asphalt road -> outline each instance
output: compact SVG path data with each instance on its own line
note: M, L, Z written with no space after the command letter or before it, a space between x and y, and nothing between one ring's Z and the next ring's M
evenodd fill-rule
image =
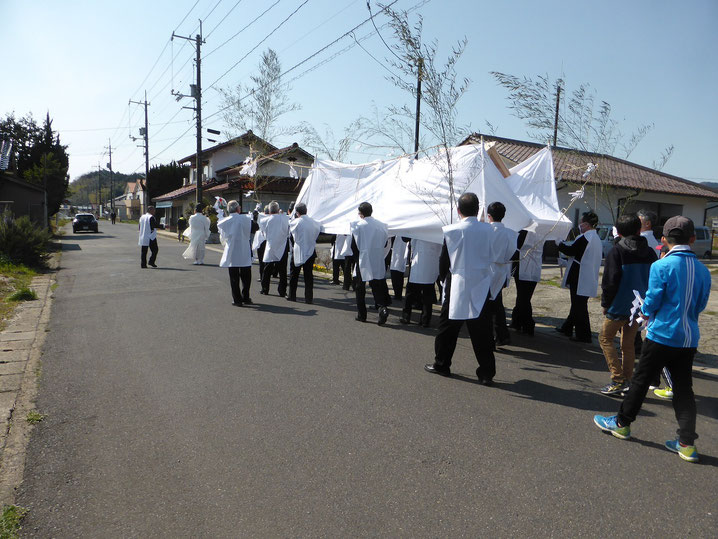
M496 387L478 386L469 340L461 338L450 379L424 373L422 366L433 359L433 330L400 326L395 306L386 327L356 322L352 296L317 278L314 306L279 299L274 281L269 296L259 296L256 266L253 270L253 308L233 308L226 270L218 268L219 253L207 252L206 266L193 266L179 256L185 246L160 237L159 269L140 269L135 226L101 224L101 234L66 235L42 371L38 409L48 417L36 427L30 444L25 478L16 503L29 508L22 537L311 537L650 536L715 536L718 525L718 404L716 379L696 377L700 465L687 464L662 447L676 429L671 405L650 397L633 429L634 440L624 442L597 430L592 415L617 411L618 401L596 393L609 377L599 348L570 343L543 330L534 339L513 335L515 345L498 354Z

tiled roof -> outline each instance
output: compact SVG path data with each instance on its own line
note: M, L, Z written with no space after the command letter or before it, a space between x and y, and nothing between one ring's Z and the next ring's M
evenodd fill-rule
M190 193L195 192L196 188L196 184L190 184L175 190L154 198L152 199L154 202L174 200L185 196ZM203 185L203 190L208 190L215 186L216 182L204 182Z
M262 156L257 160L257 164L259 165L272 159L276 159L289 154L296 152L300 154L308 160L314 162L314 156L302 149L296 142L291 145L283 148L277 149ZM243 162L214 171L218 174L227 174L233 172L237 172L233 169L240 169L244 166Z
M275 146L257 136L250 130L244 134L219 144L202 150L202 159L205 160L213 153L225 147L242 142L249 142L257 140L272 150L276 150ZM185 163L196 164L196 152L176 162L179 164Z
M588 183L624 188L707 198L718 200L718 192L691 181L655 170L608 155L556 147L552 147L555 175L565 181L580 183L586 181L581 177L590 161L598 166L596 171L589 176ZM541 144L487 135L483 135L484 142L495 142L495 148L501 156L515 163L519 163L527 159L545 147ZM482 135L475 133L465 139L460 145L479 143Z
M300 191L304 181L303 179L295 179L283 177L262 177L262 182L259 188L264 191L289 193L298 192ZM225 182L220 183L206 190L209 193L221 193L228 190L233 189L251 190L255 189L255 184L253 179L247 176L244 176Z

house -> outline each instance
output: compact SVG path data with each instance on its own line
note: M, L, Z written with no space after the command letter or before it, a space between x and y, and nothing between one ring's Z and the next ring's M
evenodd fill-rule
M27 215L34 222L39 225L45 226L45 190L40 186L29 183L19 178L15 173L7 171L0 171L0 214L4 214L8 210L15 218Z
M263 206L276 199L285 211L298 194L314 160L313 156L301 148L295 143L284 148L278 148L249 131L242 135L202 151L203 199L214 204L216 195L226 200L237 199L242 206L242 211L252 211L258 203ZM151 199L161 217L165 217L165 221L172 231L180 214L186 214L195 203L196 195L196 155L190 155L178 161L179 165L186 164L190 165L190 173L183 187ZM242 171L247 160L255 171Z
M708 202L718 201L718 192L691 181L608 155L556 147L552 147L559 208L568 208L566 214L577 226L581 213L591 210L597 213L600 223L612 224L621 213L646 209L656 213L661 227L669 217L680 214L692 219L697 226L706 223ZM460 145L479 143L481 139L497 151L508 169L527 159L545 147L541 144L475 133L466 138ZM572 193L583 188L584 196L573 201ZM596 166L595 170L583 178L590 163Z
M115 198L114 204L116 213L119 220L136 220L140 218L143 212L142 204L144 193L144 189L143 182L139 180L134 182L127 182L123 194Z

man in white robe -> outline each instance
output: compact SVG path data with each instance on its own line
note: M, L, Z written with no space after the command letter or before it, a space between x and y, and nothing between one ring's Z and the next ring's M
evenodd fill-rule
M404 324L409 324L411 320L412 308L418 301L422 306L420 324L424 327L430 327L433 303L435 302L435 282L439 275L439 261L442 249L442 245L418 239L410 239L411 256L409 276L402 315L400 322Z
M532 315L532 307L531 300L536 287L541 278L543 243L538 244L538 238L536 233L528 230L523 230L518 233L517 246L519 250L515 257L513 272L516 289L516 302L512 311L511 328L530 336L534 335L535 322Z
M142 215L139 221L139 236L138 243L141 247L141 268L146 268L148 264L147 261L147 251L150 250L151 254L149 261L149 265L156 268L156 260L158 252L157 235L157 227L154 215L156 210L153 206L149 206L146 213Z
M253 304L250 296L252 256L250 239L251 233L257 230L258 226L249 214L240 214L240 204L235 200L231 200L227 206L229 216L219 221L217 225L220 235L220 239L224 246L224 251L219 266L228 268L233 301L233 305L240 307ZM242 287L240 292L240 278Z
M313 303L313 267L316 256L316 241L321 231L321 224L306 215L307 211L306 203L298 203L294 209L296 217L290 223L290 230L293 242L293 263L291 275L289 282L289 294L287 298L290 301L296 301L296 294L300 272L304 273L304 283L305 301L308 305Z
M584 212L578 225L581 233L571 245L562 242L558 246L559 251L569 256L569 264L564 276L562 287L570 289L571 306L569 314L562 326L555 329L577 342L592 343L592 338L587 303L589 297L594 297L598 295L598 279L602 256L602 243L594 228L598 223L598 216L593 212ZM573 338L574 327L576 334Z
M367 321L367 310L365 301L366 289L365 282L369 281L375 302L379 312L379 325L384 325L388 317L388 311L387 306L390 301L386 277L385 256L389 238L387 225L372 217L373 208L369 202L362 202L358 207L359 221L351 223L352 239L352 249L356 264L355 270L356 276L354 280L358 313L356 317L357 321L363 322Z
M392 287L394 294L394 299L401 300L403 296L404 280L404 275L406 270L407 256L407 243L399 236L395 236L392 241L390 268L390 272Z
M501 222L505 216L506 208L501 202L492 202L487 208L488 220L494 230L494 244L499 261L492 266L493 276L491 286L491 297L490 304L496 337L495 342L496 346L503 346L510 343L510 337L506 322L505 308L503 304L502 291L508 284L511 276L512 260L517 248L517 232L508 228Z
M475 356L479 365L476 372L480 384L488 386L492 385L496 370L494 352L494 343L490 312L487 303L489 297L492 274L491 265L498 260L493 244L495 235L490 224L478 221L479 200L475 193L465 193L459 198L457 212L462 221L443 227L444 243L440 260L440 278L445 279L444 297L435 344L435 359L433 364L426 364L424 368L427 372L444 376L451 376L450 368L459 333L464 323L466 323Z
M189 231L185 233L190 237L190 243L188 247L182 254L183 258L189 260L193 260L193 264L200 265L204 264L205 250L205 245L210 233L210 220L202 212L202 208L199 204L195 209L195 213L189 218Z
M351 256L351 240L349 235L343 234L338 234L333 236L331 249L332 257L332 279L331 284L337 285L342 284L345 290L349 289L351 278L351 267L347 265L347 252ZM343 282L338 279L341 272L343 272ZM347 243L349 244L348 250Z
M287 281L287 263L289 228L289 216L280 212L279 204L273 200L269 205L269 215L260 220L259 226L266 239L266 244L263 257L265 265L262 275L262 288L259 294L268 295L271 276L277 270L279 278L278 293L280 297L286 297Z

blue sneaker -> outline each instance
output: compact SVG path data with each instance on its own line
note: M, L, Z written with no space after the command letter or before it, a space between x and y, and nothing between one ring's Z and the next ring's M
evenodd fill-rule
M617 416L608 416L594 415L594 422L602 431L609 432L614 436L620 439L624 439L625 440L630 438L630 426L619 427L617 421Z
M685 446L680 444L678 439L666 441L665 445L667 449L678 454L683 460L690 462L698 462L699 458L695 445Z

